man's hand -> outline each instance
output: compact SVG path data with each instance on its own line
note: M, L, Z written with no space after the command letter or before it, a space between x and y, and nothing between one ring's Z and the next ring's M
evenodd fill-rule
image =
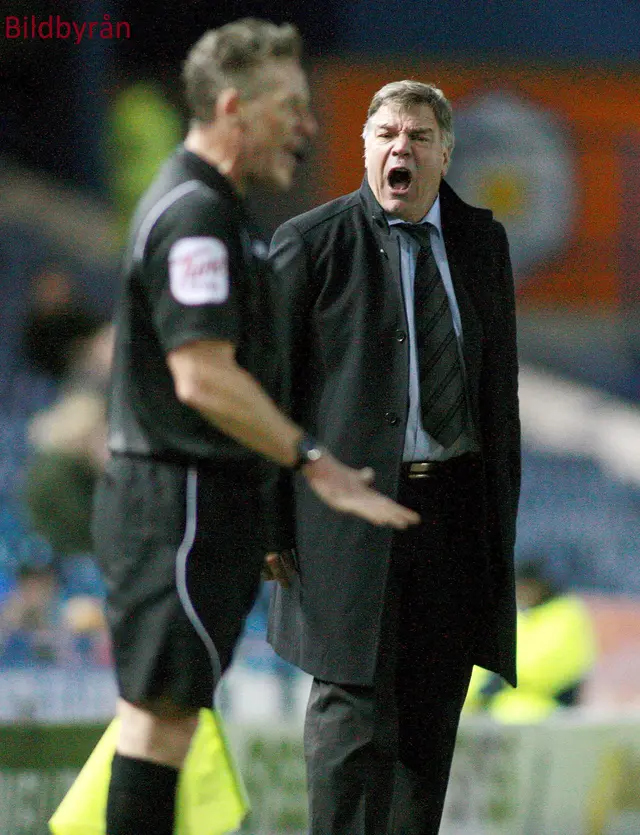
M273 580L277 582L285 588L289 588L293 579L296 575L297 571L293 555L290 550L284 550L286 551L270 553L266 555L262 573L262 579L269 581Z
M329 453L325 451L316 461L304 465L301 471L316 494L326 503L335 510L360 517L377 526L388 526L398 529L405 529L410 525L420 523L420 515L384 496L371 488L375 475L371 468L356 470L344 465Z

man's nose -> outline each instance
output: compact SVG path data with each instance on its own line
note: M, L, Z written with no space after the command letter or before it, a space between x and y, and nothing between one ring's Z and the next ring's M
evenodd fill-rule
M304 122L304 131L306 135L310 138L314 137L318 131L318 123L314 115L310 113L306 115Z
M395 137L392 148L392 153L396 155L408 155L410 148L410 142L408 134L404 132L399 132Z
M318 131L318 124L314 116L309 112L305 112L304 114L300 114L295 127L295 133L307 139L312 139Z

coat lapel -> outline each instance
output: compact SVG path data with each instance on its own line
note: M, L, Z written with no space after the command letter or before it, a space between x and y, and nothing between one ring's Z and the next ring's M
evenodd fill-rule
M393 304L399 309L400 319L406 329L406 317L404 305L400 272L400 249L397 235L391 231L384 213L372 192L365 175L360 190L360 197L364 207L367 221L372 231L380 257L385 282L392 288L393 296Z

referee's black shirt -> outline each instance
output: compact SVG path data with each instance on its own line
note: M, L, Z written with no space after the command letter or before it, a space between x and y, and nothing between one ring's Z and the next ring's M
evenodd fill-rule
M260 457L218 430L195 411L178 400L165 355L183 344L202 339L225 339L237 345L237 359L277 400L277 336L273 331L267 246L252 232L251 223L233 186L213 167L181 146L165 165L142 200L134 218L129 247L125 257L122 287L116 317L116 340L109 409L109 447L111 451L188 462L213 459L219 462L258 463Z

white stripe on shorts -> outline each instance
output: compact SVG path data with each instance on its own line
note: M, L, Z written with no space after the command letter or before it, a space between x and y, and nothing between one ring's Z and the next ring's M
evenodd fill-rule
M176 555L176 584L180 600L187 615L197 633L203 642L209 654L213 673L213 683L212 706L215 706L215 690L222 676L221 665L219 654L212 639L198 615L189 596L186 579L187 564L189 555L195 541L197 526L197 497L198 475L197 467L191 465L187 472L186 495L186 522L184 536Z

